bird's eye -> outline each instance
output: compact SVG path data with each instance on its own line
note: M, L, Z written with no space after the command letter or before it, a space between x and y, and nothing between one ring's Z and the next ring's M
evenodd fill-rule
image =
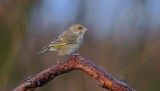
M83 29L83 27L78 27L78 29Z

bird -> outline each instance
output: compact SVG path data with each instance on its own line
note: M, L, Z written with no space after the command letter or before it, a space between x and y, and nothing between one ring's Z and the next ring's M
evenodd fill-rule
M79 49L83 42L83 37L85 33L88 29L83 26L84 25L78 24L74 24L72 25L68 28L68 29L63 32L56 38L52 41L51 42L48 46L41 48L43 49L39 52L37 53L40 54L46 52L57 52L57 56L62 56L70 54L73 54L74 56L76 50L77 51Z

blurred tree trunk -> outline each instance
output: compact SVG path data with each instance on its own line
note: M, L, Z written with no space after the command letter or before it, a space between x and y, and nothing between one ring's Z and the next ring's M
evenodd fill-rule
M19 50L20 48L21 50L22 43L25 35L26 29L26 25L28 20L28 16L32 8L36 1L37 0L1 0L0 3L0 37L1 35L0 42L1 42L0 47L0 74L1 72L0 79L1 77L0 82L4 84L0 84L1 86L5 88L6 87L6 89L0 89L2 91L7 89L7 86L6 86L5 86L9 80L10 76L10 74L12 71L13 65L15 61L15 59Z

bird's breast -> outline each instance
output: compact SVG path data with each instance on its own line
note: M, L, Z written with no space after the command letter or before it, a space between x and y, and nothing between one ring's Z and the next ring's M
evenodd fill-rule
M82 44L83 40L83 36L79 36L77 39L77 45L81 46L80 45Z

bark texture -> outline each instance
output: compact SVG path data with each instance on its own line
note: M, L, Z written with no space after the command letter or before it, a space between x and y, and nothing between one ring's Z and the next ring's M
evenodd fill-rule
M106 72L98 66L90 61L86 59L79 55L77 56L73 56L75 57L71 58L67 61L63 63L55 65L49 68L34 76L26 80L22 83L16 88L15 87L14 91L33 91L36 89L34 88L40 87L45 85L52 80L57 76L61 75L62 74L67 73L73 70L80 70L84 72L90 76L94 78L101 84L100 86L104 88L108 89L112 91L136 91L128 85L128 84L123 81L115 79L114 77Z

